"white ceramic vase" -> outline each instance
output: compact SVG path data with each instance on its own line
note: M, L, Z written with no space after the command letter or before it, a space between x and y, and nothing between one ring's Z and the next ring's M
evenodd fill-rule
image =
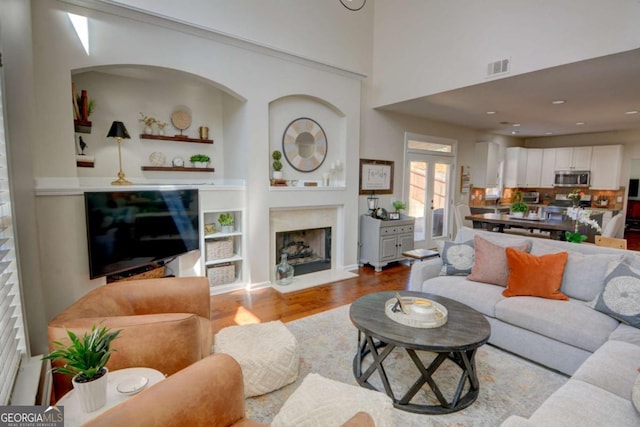
M208 167L208 162L194 162L193 164L195 168L204 168Z
M222 225L221 227L221 231L224 233L232 233L234 230L234 226L232 225Z
M513 218L524 218L524 212L511 212L510 215Z
M151 126L145 126L144 130L144 134L151 135L153 132L153 130Z
M106 372L99 378L93 381L87 382L77 382L76 379L77 376L72 379L73 386L81 405L83 411L88 413L103 407L106 403L108 369L104 368Z
M282 179L283 175L283 172L281 171L273 171L273 179Z

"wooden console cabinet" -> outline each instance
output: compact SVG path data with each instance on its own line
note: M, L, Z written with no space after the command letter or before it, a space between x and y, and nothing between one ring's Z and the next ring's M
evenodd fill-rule
M384 221L367 215L361 215L360 220L360 252L359 265L369 264L373 266L376 272L380 272L382 268L391 262L402 260L407 258L401 253L414 249L414 234L415 218L409 217L403 215L400 220L388 220Z

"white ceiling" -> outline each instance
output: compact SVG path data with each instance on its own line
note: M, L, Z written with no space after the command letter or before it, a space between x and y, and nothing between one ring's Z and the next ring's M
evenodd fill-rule
M630 51L501 79L381 107L381 110L398 112L499 134L525 138L612 131L640 129L640 114L625 114L634 110L640 111L640 49ZM567 100L564 105L552 105L553 100ZM486 111L497 111L492 116Z

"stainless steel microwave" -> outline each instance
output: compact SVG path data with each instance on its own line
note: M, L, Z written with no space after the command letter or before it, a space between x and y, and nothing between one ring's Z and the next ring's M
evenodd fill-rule
M556 171L555 173L554 186L561 187L588 187L590 184L590 171L576 171L570 170L568 171Z

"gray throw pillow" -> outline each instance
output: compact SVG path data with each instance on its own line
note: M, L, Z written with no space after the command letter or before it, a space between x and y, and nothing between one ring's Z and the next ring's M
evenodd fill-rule
M640 273L630 268L627 264L620 263L606 276L604 290L588 305L597 310L633 327L640 328Z
M442 260L443 266L439 275L469 275L474 263L474 240L470 240L462 243L455 243L450 241L444 242L442 249L440 252Z

